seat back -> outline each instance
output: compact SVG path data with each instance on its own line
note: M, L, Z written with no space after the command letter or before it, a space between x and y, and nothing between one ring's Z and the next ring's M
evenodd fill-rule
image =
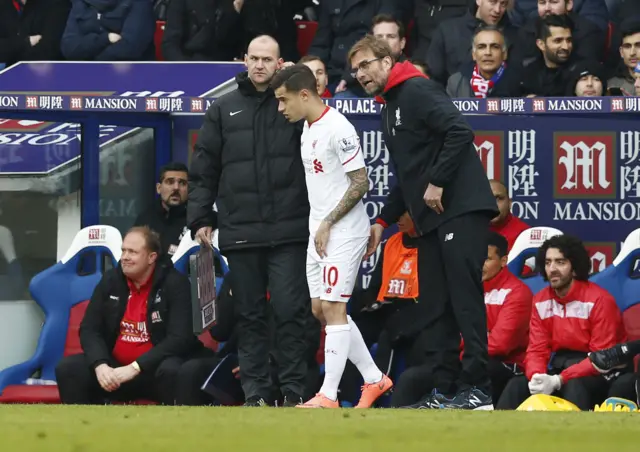
M628 235L613 263L602 271L591 276L590 280L606 290L615 298L616 302L622 313L627 333L630 340L640 339L640 274L637 269L640 261L640 229L636 229Z
M162 43L165 30L165 26L166 22L163 20L157 20L156 23L154 35L155 57L157 61L164 61L164 57L162 51Z
M55 380L55 366L63 356L82 352L78 331L89 299L105 271L116 266L121 256L122 237L116 228L109 226L90 226L79 231L67 252L58 263L35 276L30 283L29 289L33 298L45 313L45 320L34 356L37 368L41 368L41 378L47 380Z
M306 55L311 45L317 29L318 27L318 23L314 21L296 21L297 33L297 48L301 57Z
M546 240L554 236L563 234L560 230L549 227L534 227L521 232L513 245L508 257L508 267L511 272L521 278L526 285L531 289L534 294L543 289L547 284L539 273L534 271L523 275L524 268L528 261L535 258L539 248Z

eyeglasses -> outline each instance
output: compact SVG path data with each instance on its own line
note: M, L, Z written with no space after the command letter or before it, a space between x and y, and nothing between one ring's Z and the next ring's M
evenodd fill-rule
M357 78L357 75L359 71L366 71L369 67L371 63L381 60L383 58L374 58L376 59L367 60L363 61L358 64L357 68L353 69L352 70L351 75L354 79Z

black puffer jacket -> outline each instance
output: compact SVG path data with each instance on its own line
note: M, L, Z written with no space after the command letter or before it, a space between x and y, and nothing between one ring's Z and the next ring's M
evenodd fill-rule
M309 235L308 225L309 209L305 178L300 152L301 124L291 124L278 111L278 103L271 89L258 93L245 71L237 76L238 89L219 98L207 111L195 148L189 173L189 198L187 210L187 223L193 234L202 226L212 226L211 206L216 201L218 210L219 245L221 250L279 245L284 243L307 242Z

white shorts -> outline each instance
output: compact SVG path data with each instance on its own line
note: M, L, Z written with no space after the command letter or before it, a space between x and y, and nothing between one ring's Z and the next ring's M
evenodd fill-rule
M363 257L367 249L368 237L362 238L330 238L327 248L326 258L320 258L316 251L313 237L311 237L308 244L306 270L309 289L311 298L319 298L324 301L339 302L349 302L362 262Z

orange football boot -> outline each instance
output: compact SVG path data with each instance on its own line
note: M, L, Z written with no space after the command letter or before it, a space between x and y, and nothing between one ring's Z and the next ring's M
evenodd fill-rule
M366 384L362 386L362 393L359 402L355 408L370 408L375 402L379 398L393 388L393 382L388 376L383 374L382 379L376 383Z
M317 393L315 397L303 404L297 405L296 408L339 408L338 400L334 401L328 398L323 394Z

